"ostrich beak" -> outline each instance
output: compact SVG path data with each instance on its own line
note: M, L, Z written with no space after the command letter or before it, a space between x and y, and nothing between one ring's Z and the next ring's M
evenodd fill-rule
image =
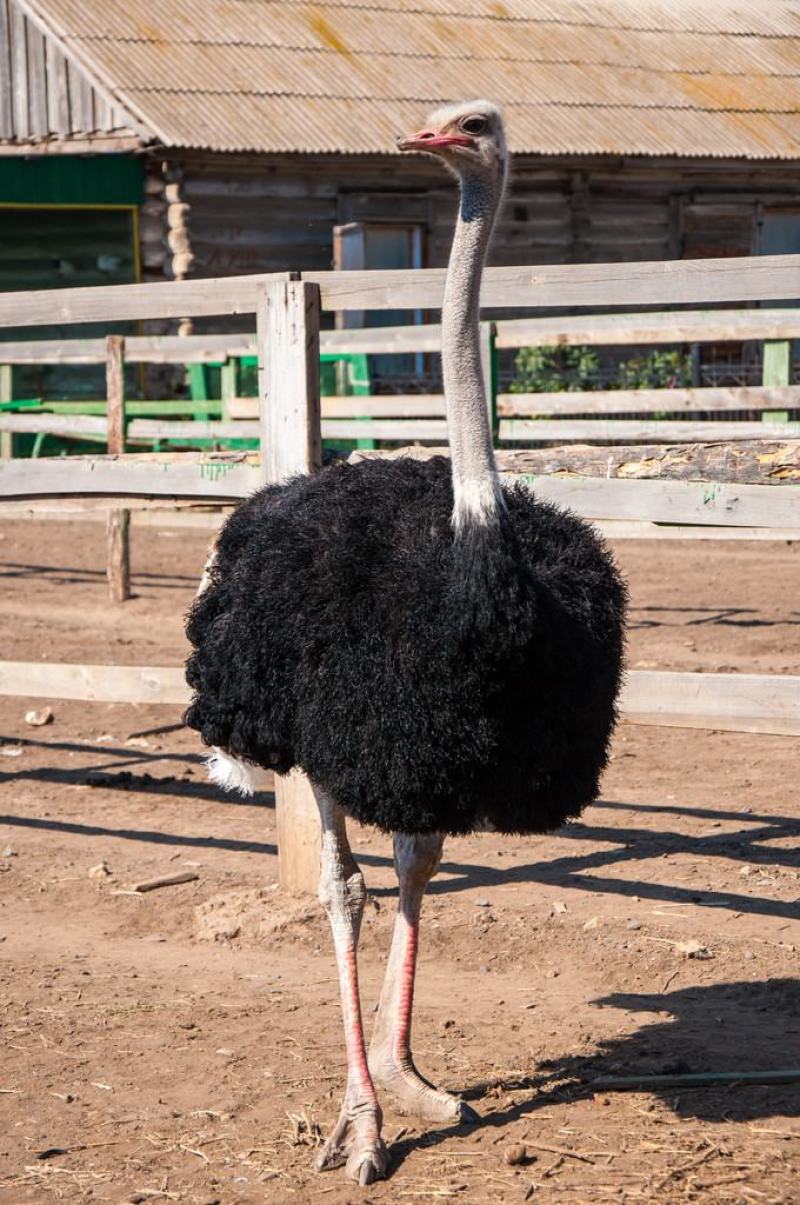
M466 135L456 134L442 134L435 131L426 129L404 138L397 138L397 146L400 151L432 151L444 149L454 146L469 147L474 146L474 140Z

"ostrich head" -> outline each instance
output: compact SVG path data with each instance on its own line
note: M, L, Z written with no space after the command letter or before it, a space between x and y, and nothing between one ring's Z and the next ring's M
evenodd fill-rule
M503 180L506 173L508 156L501 113L497 105L485 100L474 100L445 106L431 113L423 130L396 141L400 151L422 151L439 157L459 177L478 175Z

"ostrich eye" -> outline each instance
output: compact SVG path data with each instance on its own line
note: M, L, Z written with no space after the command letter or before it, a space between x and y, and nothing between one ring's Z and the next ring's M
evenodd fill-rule
M462 120L460 127L464 133L475 135L480 135L486 131L488 123L486 118L481 116L471 116Z

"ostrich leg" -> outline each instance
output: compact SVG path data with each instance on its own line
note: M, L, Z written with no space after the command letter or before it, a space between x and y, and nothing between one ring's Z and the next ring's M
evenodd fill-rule
M440 862L443 840L440 834L422 835L394 834L394 860L399 883L399 903L386 975L369 1053L369 1065L374 1081L393 1095L402 1110L430 1121L476 1122L480 1118L468 1104L437 1088L419 1074L414 1064L411 1048L411 1022L421 906L424 893Z
M321 874L318 897L330 920L339 975L348 1065L347 1087L339 1119L317 1162L318 1171L345 1165L348 1176L363 1186L385 1176L388 1157L381 1135L382 1115L368 1067L360 1006L356 954L366 895L363 877L353 857L348 843L343 812L322 790L313 786L322 824Z

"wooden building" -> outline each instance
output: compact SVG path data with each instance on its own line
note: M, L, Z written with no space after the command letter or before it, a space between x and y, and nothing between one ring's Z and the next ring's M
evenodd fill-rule
M639 260L800 250L800 3L748 0L704 6L680 0L428 0L375 0L367 7L330 0L159 0L0 0L0 289L338 266L438 266L446 259L452 225L453 189L438 165L393 152L394 135L416 127L431 105L471 95L489 95L504 105L514 157L512 184L492 255L495 263Z

